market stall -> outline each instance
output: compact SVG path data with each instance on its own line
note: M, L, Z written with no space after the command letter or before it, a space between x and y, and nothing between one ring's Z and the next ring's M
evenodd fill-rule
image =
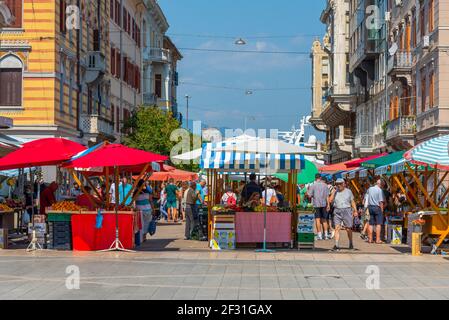
M246 142L232 143L208 144L204 146L201 161L201 167L207 171L208 190L212 195L209 202L209 240L214 240L220 245L230 249L249 244L264 244L263 251L267 250L266 243L277 244L288 244L290 248L296 244L297 224L297 193L296 188L299 171L305 168L305 158L295 146L272 139L259 139ZM217 204L223 193L223 180L218 176L230 173L250 173L257 171L265 177L280 173L288 173L288 185L286 197L289 205L285 208L285 212L280 212L279 208L272 208L265 205L259 205L254 208L254 212L246 212L239 207L221 209ZM310 149L300 148L304 152L317 152Z
M410 193L415 194L421 193L422 199L415 195L415 199L422 210L421 216L425 219L426 223L423 229L423 233L430 238L435 238L434 250L440 247L449 234L449 219L448 208L449 182L447 179L449 172L449 135L432 139L420 144L404 154L404 158L408 161L404 164L407 173L413 182L414 186L409 186ZM424 166L424 170L418 171L416 166Z
M18 149L12 152L0 159L0 170L23 169L29 169L31 192L31 202L34 206L35 202L39 205L39 189L36 191L37 195L36 199L32 196L35 192L34 187L33 168L44 166L57 166L69 159L76 154L86 149L85 147L75 142L61 138L44 138L25 143ZM36 223L39 227L39 235L45 232L45 216L36 215L34 210L32 210L31 225L29 229L32 235L30 244L28 250L33 251L41 247L45 241L45 237L36 235Z
M105 142L80 153L61 166L70 171L89 201L99 211L92 211L80 209L78 213L67 210L71 215L73 250L107 250L128 251L134 248L134 241L138 226L142 218L139 212L135 212L131 207L127 206L128 203L133 203L136 197L141 191L145 184L138 185L140 180L148 180L153 169L161 167L159 163L168 159L167 157L131 148L117 144L112 144ZM81 175L89 185L91 177L101 177L105 183L106 187L102 196L95 190L95 196L86 191L84 184L79 179L77 174ZM119 195L119 181L120 175L127 174L132 175L138 173L129 191ZM113 195L109 194L113 187Z

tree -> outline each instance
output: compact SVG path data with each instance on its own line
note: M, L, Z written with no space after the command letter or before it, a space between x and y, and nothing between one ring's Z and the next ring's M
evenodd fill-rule
M140 107L132 113L130 118L126 121L124 123L123 129L126 134L124 141L126 146L169 156L171 150L176 143L169 140L173 130L180 128L180 123L173 117L171 112L166 112L156 106L148 107L144 107Z

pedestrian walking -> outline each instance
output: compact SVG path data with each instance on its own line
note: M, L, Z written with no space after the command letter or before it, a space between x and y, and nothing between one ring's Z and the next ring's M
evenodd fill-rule
M185 191L184 195L186 206L186 213L185 236L184 240L190 240L192 236L192 233L195 227L195 217L197 209L197 202L199 194L197 190L197 186L195 182L192 182L189 188Z
M135 205L136 209L140 212L141 216L142 224L142 228L140 237L142 242L146 242L146 237L149 232L149 226L153 218L152 195L147 188L143 188L137 196L136 195L137 193L145 183L145 180L140 180L134 193L133 197L135 197Z
M345 181L342 179L338 179L336 182L336 189L333 193L329 198L328 210L333 203L334 211L335 237L335 244L332 251L340 251L340 230L346 230L348 236L349 242L349 249L352 250L354 249L353 242L353 236L352 231L354 219L358 214L356 205L352 191L346 187Z
M376 234L376 244L382 244L381 235L381 227L383 223L384 218L383 213L385 202L384 192L381 188L382 184L381 180L379 179L374 186L370 187L367 192L367 201L370 217L370 222L368 235L369 243L373 243L373 239L374 227Z
M307 193L310 198L312 199L312 203L315 211L315 220L317 235L317 240L330 240L330 235L328 232L328 224L327 222L329 213L327 209L329 193L329 190L326 184L323 180L320 174L315 175L316 180L315 183L310 186ZM322 234L324 230L324 235Z

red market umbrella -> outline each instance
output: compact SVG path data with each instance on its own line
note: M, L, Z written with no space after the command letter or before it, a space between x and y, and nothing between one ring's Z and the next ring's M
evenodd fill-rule
M381 153L383 154L374 155L369 157L358 159L356 159L346 163L346 167L349 168L356 168L361 167L362 163L379 158L388 155L388 153Z
M356 158L358 159L355 159L348 161L335 164L326 166L319 168L319 170L320 172L331 173L342 171L346 171L348 169L347 164L352 162L360 160L360 158Z
M163 167L165 171L161 172L157 172L153 173L153 174L149 180L152 181L166 181L172 178L176 181L193 181L198 180L198 175L195 173L177 169L173 167L165 165Z
M0 159L0 170L5 170L45 166L58 165L68 160L73 156L86 149L87 148L78 143L62 138L45 138L22 144L20 148L4 157Z
M103 143L78 154L67 162L63 164L63 167L68 168L77 168L81 169L96 168L115 168L119 167L123 169L131 169L131 171L138 171L143 169L145 165L154 162L162 162L169 159L168 157L157 154L136 149L117 144Z

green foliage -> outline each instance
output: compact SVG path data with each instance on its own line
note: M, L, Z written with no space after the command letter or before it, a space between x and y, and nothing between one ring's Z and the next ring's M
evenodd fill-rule
M169 140L172 132L180 127L180 123L172 116L171 112L166 112L156 106L146 107L148 106L143 106L134 111L129 119L124 122L123 130L126 134L124 141L125 144L130 147L169 156L171 150L176 143Z

